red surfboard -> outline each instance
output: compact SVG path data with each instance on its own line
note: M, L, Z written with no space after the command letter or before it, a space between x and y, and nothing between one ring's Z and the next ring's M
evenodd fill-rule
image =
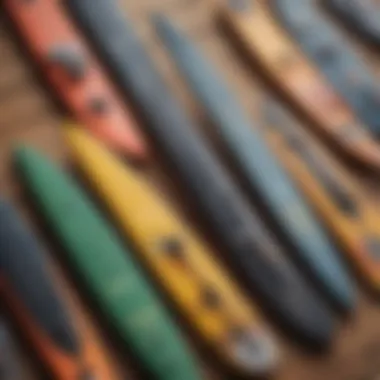
M61 0L20 1L16 0L4 0L4 9L15 24L21 36L50 85L56 92L62 102L74 118L112 148L134 159L142 160L147 157L147 148L141 135L137 130L133 120L96 59L92 56L80 34L75 28L65 10Z

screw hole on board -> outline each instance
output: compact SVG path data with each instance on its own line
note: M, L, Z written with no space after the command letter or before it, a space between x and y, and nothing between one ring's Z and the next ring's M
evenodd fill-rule
M183 243L178 239L175 237L170 237L163 239L160 243L160 247L168 254L173 258L177 260L181 260L184 258L185 254Z

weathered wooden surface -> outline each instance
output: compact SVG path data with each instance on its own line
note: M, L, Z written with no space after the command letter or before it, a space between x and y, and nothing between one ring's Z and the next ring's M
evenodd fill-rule
M22 142L30 144L42 150L54 159L68 165L68 159L60 132L62 114L51 100L51 96L37 80L25 57L21 54L4 20L0 19L0 192L13 199L33 222L32 214L26 203L11 166L10 153L14 144ZM203 120L184 85L154 34L149 24L149 12L154 11L164 11L187 32L200 43L221 70L239 95L242 102L254 114L260 100L262 88L257 79L247 72L236 57L226 38L220 33L215 22L215 7L212 2L201 0L144 0L138 1L124 0L126 9L136 22L136 26L155 58L156 63L172 88L197 119ZM330 352L320 355L308 353L282 336L278 330L274 329L283 353L283 362L277 377L280 380L371 380L380 375L380 305L368 295L360 294L357 311L346 321L337 321L335 342ZM72 282L66 268L59 265L54 254L54 247L49 240L48 245L52 254L49 258L58 282L66 289ZM66 290L67 296L75 306L77 313L82 314L87 305L84 298L79 306L78 295ZM168 191L169 187L160 175L153 175L154 179L161 178L157 183L161 189ZM375 53L364 52L376 67ZM41 229L36 223L34 230L45 238ZM103 330L101 338L110 340Z

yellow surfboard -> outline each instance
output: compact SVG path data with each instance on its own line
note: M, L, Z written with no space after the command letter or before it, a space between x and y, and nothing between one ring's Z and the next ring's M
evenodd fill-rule
M271 82L304 116L308 118L321 134L335 144L344 155L372 169L380 169L380 148L376 142L356 118L351 110L338 95L318 70L306 57L277 22L272 14L267 0L252 1L248 0L232 1L222 8L222 17L231 31L254 61L258 64Z
M199 240L170 208L134 170L126 166L103 147L94 139L78 128L68 127L66 131L73 158L108 208L122 230L134 243L138 251L139 257L154 275L168 295L202 340L225 362L239 372L250 374L266 373L274 368L277 358L276 350L273 341L261 324L259 319L249 306L249 301L243 297L231 278L212 257L211 251Z
M295 182L299 187L340 244L358 270L362 277L374 291L380 291L380 209L366 197L366 193L339 162L320 144L311 137L290 114L278 105L266 100L264 121L262 131L273 152L288 171Z

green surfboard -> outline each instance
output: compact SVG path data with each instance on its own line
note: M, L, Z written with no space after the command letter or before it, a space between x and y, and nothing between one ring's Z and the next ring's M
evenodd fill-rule
M63 247L70 261L86 284L89 291L103 313L118 333L120 337L136 356L144 367L151 375L154 380L193 380L201 378L195 362L178 329L161 303L148 281L144 279L143 274L134 260L132 254L122 243L96 206L67 174L41 154L31 148L23 147L16 150L14 156L15 164L38 209Z

